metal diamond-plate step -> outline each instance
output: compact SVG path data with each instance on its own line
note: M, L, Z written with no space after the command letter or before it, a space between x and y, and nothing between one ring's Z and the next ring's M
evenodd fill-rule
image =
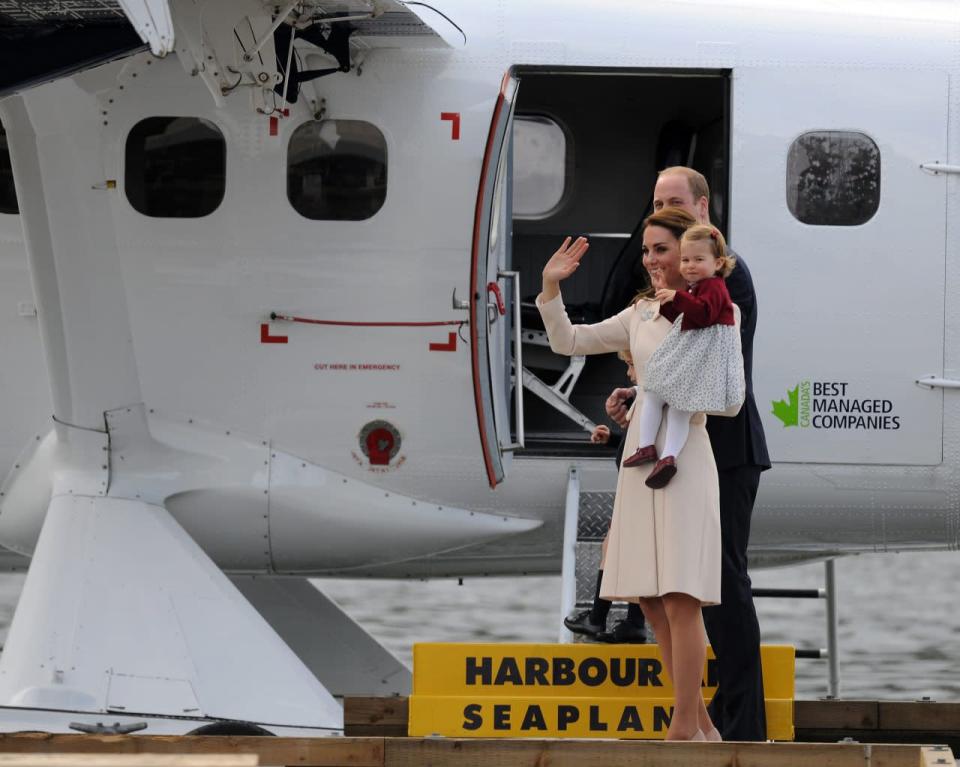
M611 520L615 496L615 492L582 492L579 497L578 530L577 534L578 540L601 540L606 536Z
M588 541L590 542L578 541L575 548L576 553L575 562L576 582L576 603L591 603L595 592L597 572L599 570L602 552L600 542Z

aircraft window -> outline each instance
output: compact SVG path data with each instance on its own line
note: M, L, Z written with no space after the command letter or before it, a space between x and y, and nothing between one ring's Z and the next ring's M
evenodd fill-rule
M377 127L367 122L352 120L324 120L304 123L293 132L288 146L287 177L287 192L291 205L304 217L314 220L363 220L372 217L384 204L387 186L387 151L385 138Z
M516 116L513 125L514 154L513 159L513 214L519 218L544 218L559 204L565 191L566 171L566 137L563 130L555 121L543 116Z
M127 138L125 158L125 192L130 204L139 212L147 216L162 218L198 218L212 213L223 201L225 190L226 144L218 127L207 120L191 117L151 117L138 122L131 130Z
M794 141L788 153L786 183L787 204L794 217L805 224L827 226L853 226L865 223L877 212L880 199L880 151L875 142L864 133L840 131L822 131L803 134Z
M12 169L5 130L0 125L0 213L11 214L18 214L19 212L13 177Z

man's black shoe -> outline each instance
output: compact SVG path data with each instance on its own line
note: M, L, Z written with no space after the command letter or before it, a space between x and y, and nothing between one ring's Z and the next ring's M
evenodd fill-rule
M565 627L571 632L595 638L600 634L604 632L606 628L605 624L595 623L591 621L591 610L587 609L571 617L566 617L563 622Z
M645 628L627 620L621 620L608 632L603 632L596 636L597 641L609 643L618 643L645 644L647 640Z

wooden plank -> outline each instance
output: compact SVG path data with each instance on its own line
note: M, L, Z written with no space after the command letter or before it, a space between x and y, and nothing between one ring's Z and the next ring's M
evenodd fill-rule
M879 725L878 703L874 701L840 700L795 700L794 705L794 725L796 729L844 729L865 730L876 729Z
M350 725L349 727L345 726L344 733L347 737L362 738L367 738L408 737L408 734L406 725Z
M349 737L365 736L400 737L408 735L408 698L398 697L348 697L344 699L344 734Z
M0 753L0 767L258 767L259 757L255 754L122 754L14 753Z
M648 741L434 739L402 738L385 740L385 767L536 767L690 767L808 767L811 763L821 767L864 767L865 747L869 749L872 767L918 767L921 763L921 748L917 746L891 745L768 743L673 743Z
M384 743L382 738L348 738L344 737L298 738L243 736L192 736L98 735L28 733L22 734L0 735L0 753L28 753L207 754L257 754L261 765L297 765L301 767L381 767L384 763Z
M952 767L955 763L954 756L951 750L945 746L926 746L922 748L921 767L942 767L949 764Z
M910 702L880 701L878 705L879 715L879 725L880 729L949 731L960 732L960 703L947 703L916 701Z

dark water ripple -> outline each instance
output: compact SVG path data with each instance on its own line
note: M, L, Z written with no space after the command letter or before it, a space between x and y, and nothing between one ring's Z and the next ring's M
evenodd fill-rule
M842 698L960 700L960 588L960 552L873 554L839 559L836 564L840 611L838 633ZM409 666L411 662L411 644L416 641L556 642L560 580L556 577L467 579L461 587L455 580L419 582L316 581L318 585ZM826 648L826 613L824 600L789 600L757 599L763 642ZM824 586L824 565L820 563L789 568L757 571L753 576L755 587L812 588ZM797 696L813 699L827 694L827 661L797 660Z
M842 698L960 700L960 552L873 554L837 560L840 600L839 650ZM326 580L315 583L409 666L413 641L551 642L557 639L560 580L556 577L467 579L461 587L454 581L376 581ZM764 642L826 647L825 604L822 600L762 600L757 601ZM789 588L815 588L823 585L823 564L754 572L754 586ZM797 660L797 695L805 699L827 694L827 661ZM24 577L9 575L0 578L0 641L4 640Z

